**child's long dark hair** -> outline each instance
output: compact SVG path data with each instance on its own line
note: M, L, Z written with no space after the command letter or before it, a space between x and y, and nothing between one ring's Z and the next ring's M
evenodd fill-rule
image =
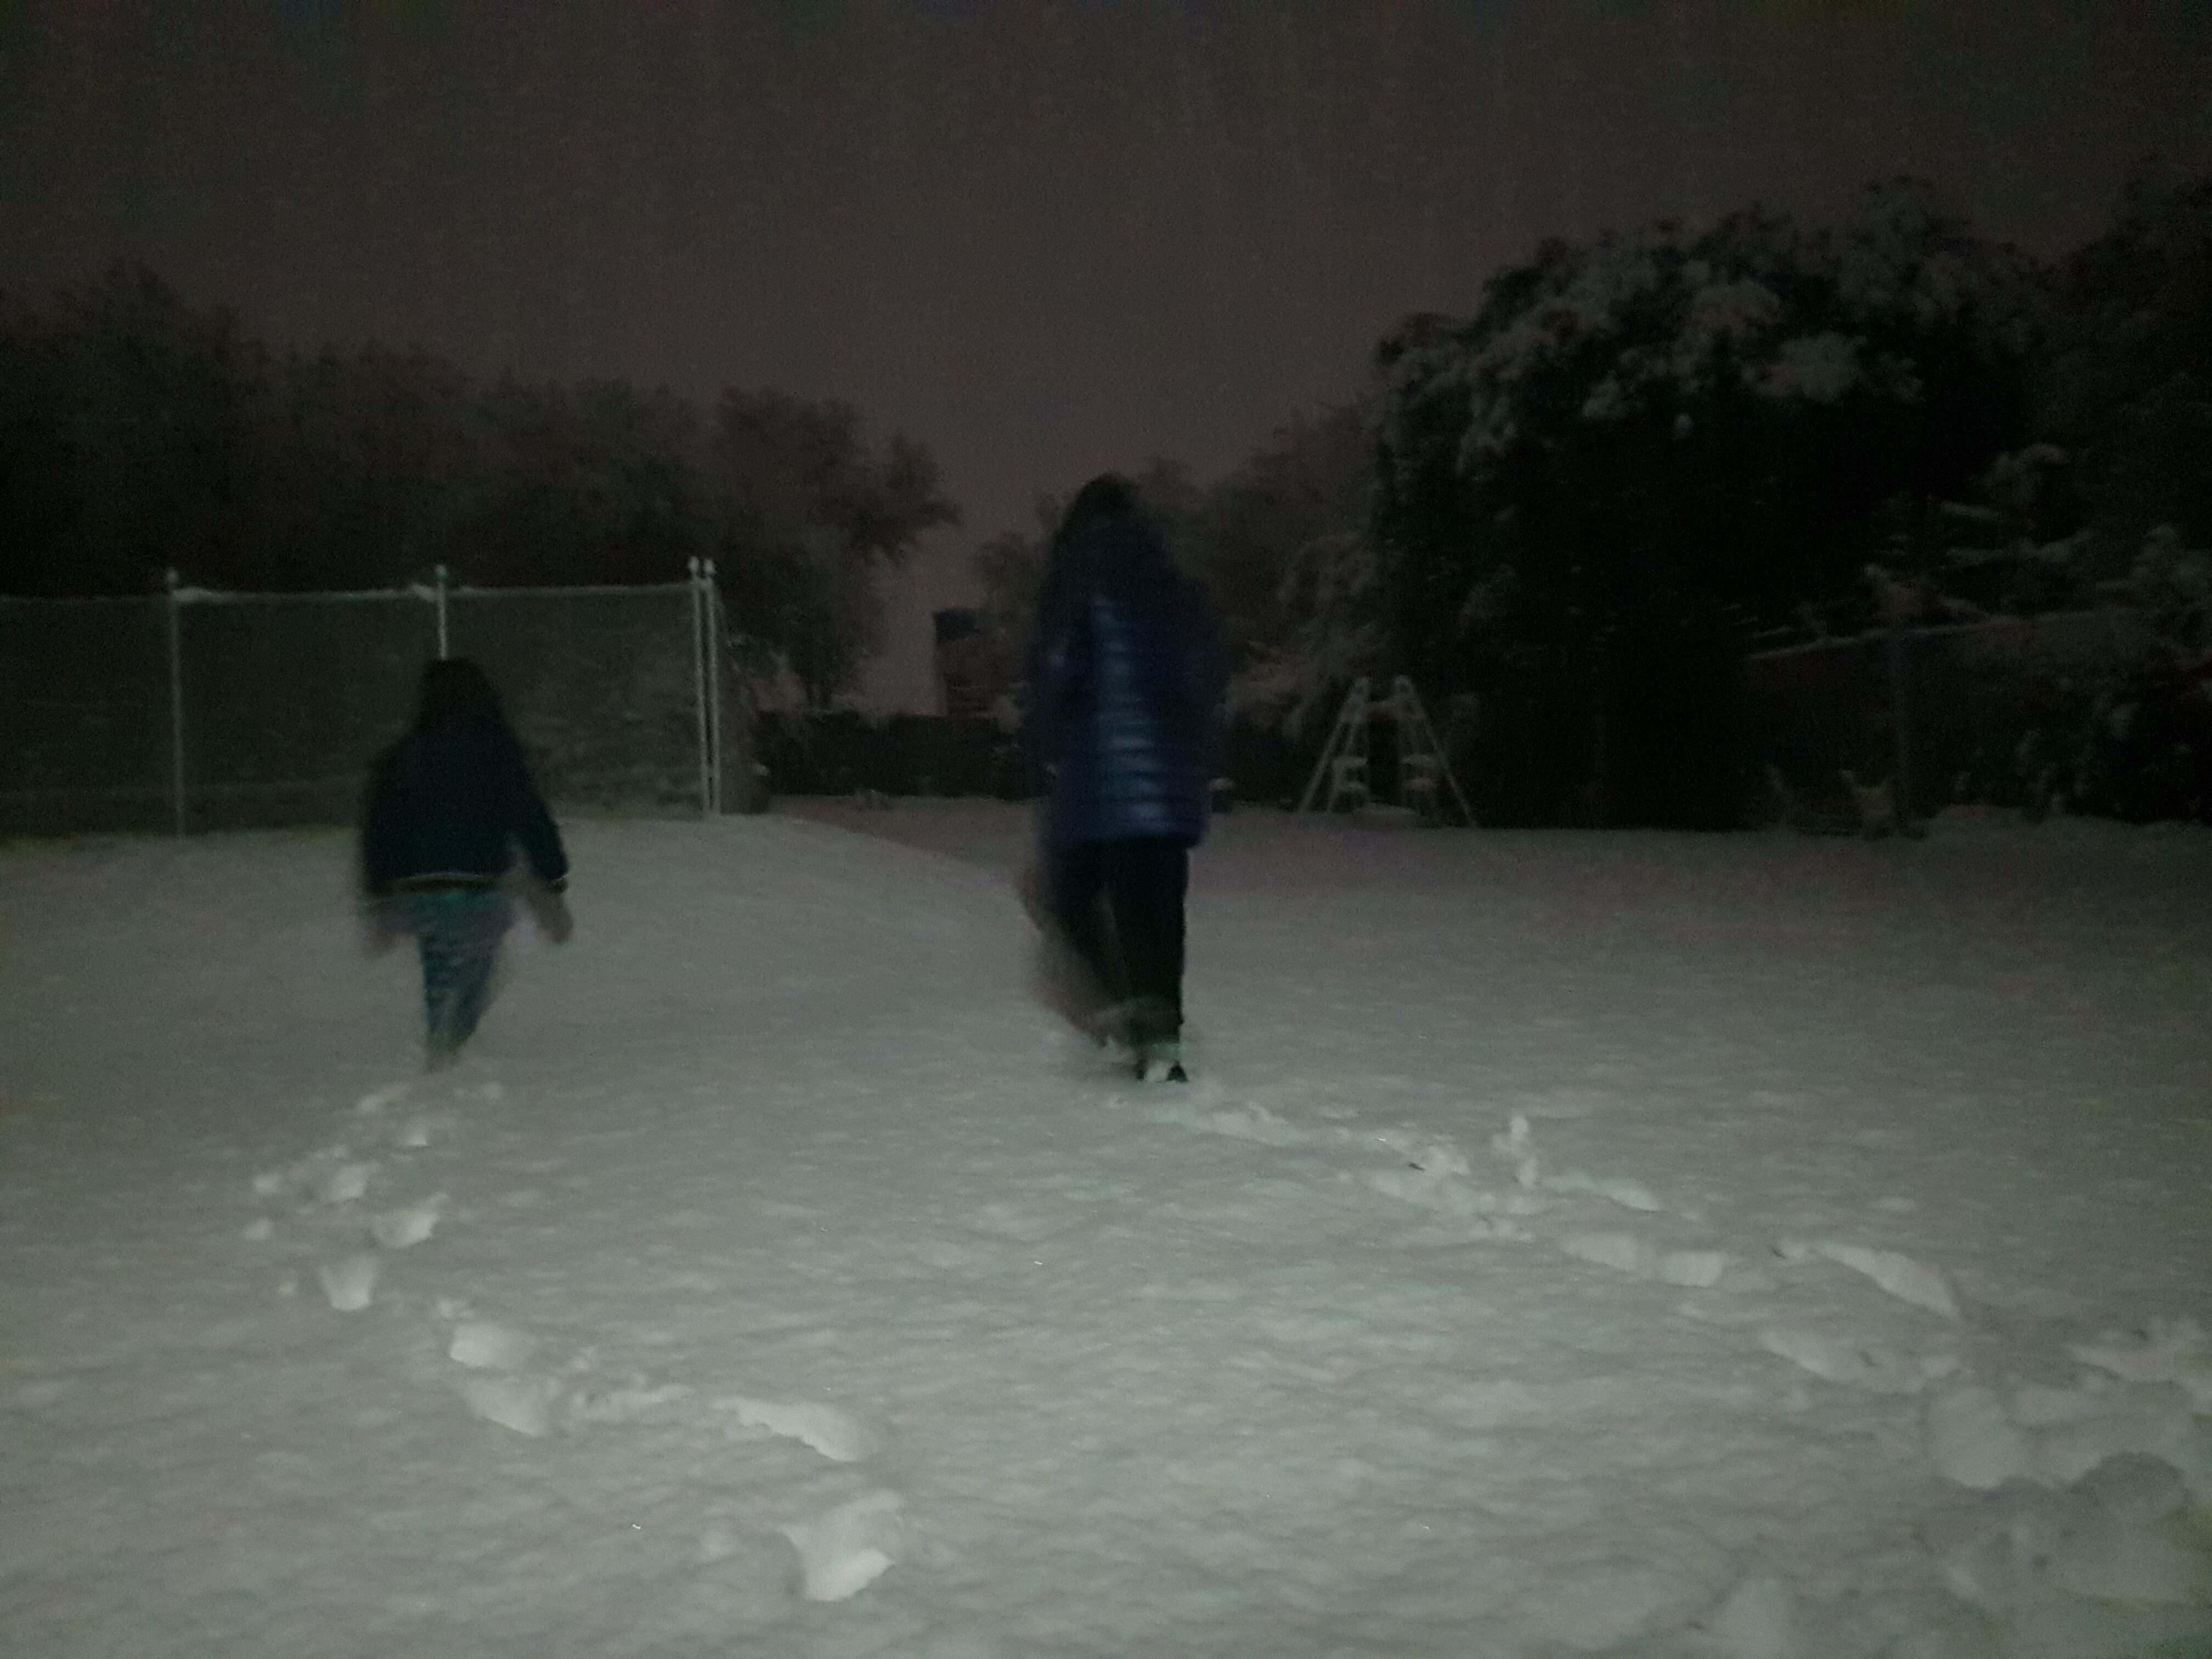
M1085 483L1067 507L1050 544L1038 603L1036 629L1040 645L1050 633L1076 592L1098 584L1140 602L1159 602L1176 586L1155 526L1147 520L1135 487L1126 477L1109 472ZM1100 545L1096 532L1112 536L1111 544Z
M1053 542L1054 555L1062 554L1084 532L1098 521L1133 518L1139 513L1135 487L1121 475L1109 473L1092 478L1081 488L1066 507Z
M421 680L413 732L425 738L479 734L520 747L495 689L479 666L467 659L449 658L432 660L426 665Z

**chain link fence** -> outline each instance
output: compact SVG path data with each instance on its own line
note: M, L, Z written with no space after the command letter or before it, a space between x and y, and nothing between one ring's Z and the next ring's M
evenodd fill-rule
M423 663L441 653L477 659L500 690L550 802L560 808L672 815L750 809L757 803L748 706L709 563L680 583L634 587L483 590L434 586L363 593L231 596L179 586L147 599L0 599L0 835L207 830L350 823L369 762L407 723Z
M2139 753L2149 732L2138 714L2160 659L2150 627L2136 611L2112 608L1942 627L1906 627L1750 654L1742 664L1746 780L1765 802L1753 817L1785 817L1791 807L1820 825L1852 828L1858 815L1844 772L1869 786L1891 782L1899 812L1921 817L1954 803L2017 808L2032 815L2066 808L2129 816L2130 792L2161 757Z
M756 809L764 793L750 708L709 565L684 581L653 586L483 590L435 586L362 593L228 596L180 586L149 599L0 599L0 836L198 830L351 822L368 763L408 720L422 663L441 653L477 659L500 689L556 809L672 815ZM2157 661L2156 641L2137 612L2108 609L1951 627L1912 627L1752 653L1742 660L1736 732L1751 822L1795 813L1800 822L1849 829L1858 817L1844 772L1868 784L1899 781L1899 809L1920 817L1959 801L2044 811L2057 805L2129 816L2198 815L2212 805L2212 732L2175 731L2143 690ZM787 791L1028 794L1036 784L1010 735L981 720L870 723L768 720L763 755ZM1299 745L1258 769L1289 787ZM1224 757L1241 777L1261 757Z
M0 600L0 834L37 834L167 828L173 820L173 744L168 641L172 608L165 599Z

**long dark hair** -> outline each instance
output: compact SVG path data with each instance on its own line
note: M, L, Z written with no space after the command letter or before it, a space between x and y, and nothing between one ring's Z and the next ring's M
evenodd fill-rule
M428 662L422 675L412 731L420 737L481 735L520 747L495 689L478 665L466 659L446 658Z
M1078 593L1090 588L1159 590L1170 574L1157 529L1146 517L1135 486L1124 476L1107 472L1091 479L1079 490L1064 512L1048 551L1037 612L1037 641L1041 647Z
M1052 550L1056 560L1081 535L1098 522L1134 519L1140 514L1135 486L1124 476L1114 472L1099 475L1082 486L1066 509L1054 538Z

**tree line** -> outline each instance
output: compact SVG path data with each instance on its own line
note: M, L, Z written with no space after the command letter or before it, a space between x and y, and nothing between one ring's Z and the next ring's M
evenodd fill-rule
M811 703L822 707L851 686L881 640L877 574L906 560L923 531L958 520L928 448L900 434L872 445L851 406L771 391L726 390L709 406L617 381L574 384L472 379L433 353L381 347L279 352L246 335L228 308L191 306L151 271L121 264L38 306L0 295L0 592L40 597L146 593L172 566L201 586L242 591L299 592L402 585L447 565L455 580L483 586L663 582L680 579L690 557L710 557L743 632L792 673Z
M1156 462L1143 482L1192 569L1215 593L1249 699L1259 702L1333 687L1370 668L1409 669L1443 692L1471 685L1488 662L1554 640L1626 626L1717 625L1747 633L1849 629L1872 616L1871 563L1943 617L2031 612L2114 596L2152 602L2201 649L2206 545L2212 544L2212 179L2160 191L2137 186L2102 236L2048 265L1980 235L1926 183L1902 179L1869 186L1844 224L1808 229L1784 215L1751 208L1701 228L1668 222L1581 244L1554 240L1490 279L1473 314L1411 316L1377 344L1370 384L1356 403L1294 422L1217 483L1200 489L1174 463ZM976 571L999 616L1020 617L1057 501L1046 499L1036 533L1005 535L978 550Z
M1233 706L1249 716L1297 723L1333 703L1358 674L1411 672L1431 702L1543 676L1583 676L1610 639L1700 638L1728 647L1869 628L1885 595L1919 619L1954 621L2118 602L2142 610L2166 653L2142 698L2195 709L2212 680L2212 180L2130 186L2112 224L2085 246L2048 263L1983 235L1924 180L1870 185L1838 223L1815 227L1754 206L1698 228L1669 221L1579 243L1553 240L1489 279L1472 314L1409 316L1377 344L1370 382L1355 403L1292 424L1220 480L1202 488L1163 461L1142 480L1188 565L1215 595L1235 672ZM1001 537L979 550L975 568L1012 663L1057 502L1043 501L1036 532Z
M1839 223L1815 227L1755 207L1701 227L1666 222L1579 243L1553 240L1487 281L1471 314L1410 316L1377 343L1370 382L1350 404L1295 419L1224 477L1201 483L1177 462L1155 460L1139 482L1216 610L1242 712L1297 721L1362 672L1413 672L1433 702L1626 629L1753 638L1863 627L1880 579L1929 617L1966 617L2123 599L2154 616L2179 681L2204 673L2212 635L2212 180L2131 186L2112 222L2085 247L2047 263L1987 238L1923 181L1873 185ZM173 565L205 586L292 591L408 582L441 563L476 585L669 580L691 556L713 557L740 624L823 708L851 687L881 637L877 581L930 527L957 522L928 449L900 435L873 445L853 408L770 391L726 390L709 405L616 382L477 381L430 353L376 347L279 353L246 336L227 309L190 306L150 272L121 266L37 306L0 295L0 592L47 595L146 592ZM1018 680L1037 577L1062 497L1045 496L1033 527L994 537L974 554L998 674Z

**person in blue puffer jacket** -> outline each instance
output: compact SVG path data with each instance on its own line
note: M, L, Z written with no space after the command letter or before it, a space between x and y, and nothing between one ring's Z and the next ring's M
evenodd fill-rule
M1039 908L1048 927L1088 975L1101 1016L1090 1022L1096 1035L1126 1040L1142 1078L1184 1079L1181 1048L1188 854L1206 832L1209 738L1217 693L1210 635L1200 594L1176 569L1129 481L1110 473L1089 482L1072 501L1054 537L1040 604L1031 683L1032 742L1051 781L1041 839Z
M361 882L373 948L383 948L405 933L417 940L422 966L429 1069L442 1069L470 1039L488 1005L500 945L512 921L512 904L501 884L519 843L537 883L530 899L543 930L556 942L566 941L571 925L563 898L569 869L559 832L532 778L521 746L487 677L470 660L444 658L426 665L412 727L373 763L360 836Z

